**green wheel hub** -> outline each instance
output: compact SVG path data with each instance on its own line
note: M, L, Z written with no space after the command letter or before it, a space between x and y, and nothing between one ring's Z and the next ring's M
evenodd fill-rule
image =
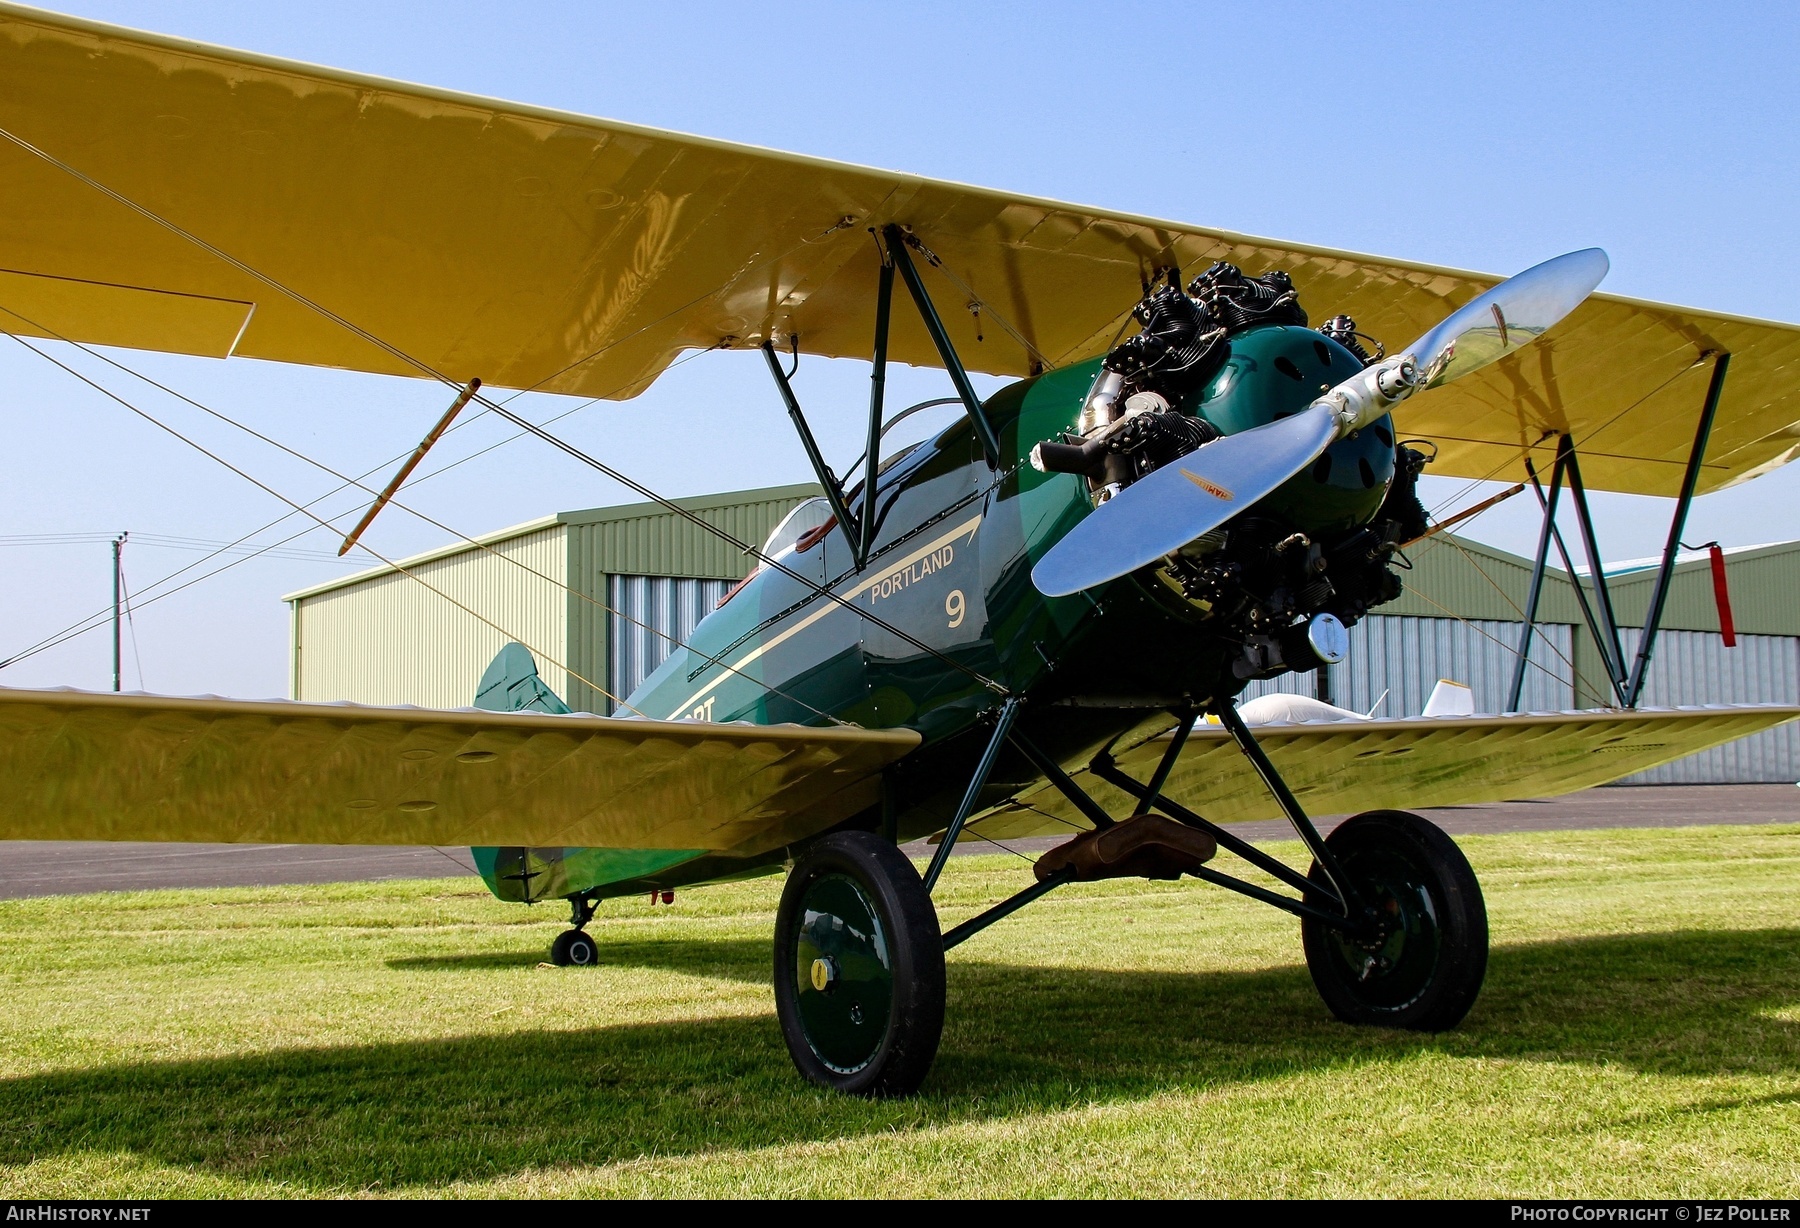
M820 1060L840 1075L862 1070L879 1053L887 1033L893 1002L894 975L890 941L875 904L857 882L842 873L827 873L808 885L803 897L803 919L795 949L793 973L798 1013L807 1039Z
M1345 860L1344 866L1375 915L1378 928L1373 936L1359 940L1334 931L1330 942L1333 955L1341 964L1341 976L1360 985L1360 995L1372 1006L1396 1011L1412 1004L1427 989L1437 968L1442 944L1437 911L1428 885L1429 871L1392 849L1374 849Z
M794 861L777 913L772 968L776 1011L784 1041L798 1070L812 1082L841 1092L875 1096L904 1096L916 1091L928 1072L941 1036L945 995L943 951L935 912L916 869L894 844L871 832L842 831L820 837Z

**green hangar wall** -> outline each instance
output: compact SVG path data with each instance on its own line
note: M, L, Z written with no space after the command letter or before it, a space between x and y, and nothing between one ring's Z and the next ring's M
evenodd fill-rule
M1471 685L1479 712L1505 711L1518 654L1531 571L1530 560L1444 532L1419 543L1406 553L1413 565L1402 596L1351 629L1349 658L1322 680L1312 675L1289 676L1253 686L1248 696L1279 690L1318 694L1346 707L1390 717L1417 715L1440 677ZM1709 559L1704 552L1683 553L1678 561L1641 702L1644 707L1722 703L1800 703L1800 541L1727 550L1726 567L1738 645L1728 649L1722 643ZM1586 625L1575 591L1578 583L1594 605L1592 579L1551 568L1547 575L1529 655L1520 708L1541 711L1606 707L1615 702L1601 653ZM1633 783L1717 783L1800 780L1800 725L1791 724L1630 778ZM1609 567L1607 579L1627 666L1634 658L1654 583L1658 559Z
M606 713L666 656L669 635L682 640L729 586L748 573L751 562L715 536L656 504L638 504L561 513L291 594L290 690L294 699L448 707L468 706L482 671L504 643L515 639L534 651L542 677L577 710ZM677 499L675 504L742 540L759 545L790 511L819 492L809 484Z

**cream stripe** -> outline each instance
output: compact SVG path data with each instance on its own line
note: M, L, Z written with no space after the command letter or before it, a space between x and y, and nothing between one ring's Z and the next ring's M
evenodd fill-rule
M978 514L923 546L885 570L867 579L843 596L846 600L853 600L884 580L908 568L920 559L938 550L966 534L971 541L984 517ZM740 671L767 652L834 611L844 609L836 603L827 601L823 606L726 667L731 672ZM700 698L717 687L719 679L714 678L677 707L669 719L677 719L692 708Z

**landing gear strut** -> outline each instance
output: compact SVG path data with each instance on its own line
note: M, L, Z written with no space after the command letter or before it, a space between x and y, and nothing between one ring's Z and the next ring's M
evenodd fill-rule
M589 967L599 963L599 952L595 939L584 931L593 916L599 901L579 896L570 896L569 900L571 907L571 923L573 928L559 935L550 948L550 961L557 966Z
M1314 857L1307 876L1162 793L1199 714L1187 711L1147 784L1126 775L1104 750L1088 765L1089 772L1136 800L1132 815L1116 820L1014 723L1018 701L1010 699L997 714L989 744L923 878L889 838L858 830L833 833L810 845L790 871L777 916L774 968L777 1013L791 1056L804 1076L834 1090L873 1096L906 1096L920 1087L938 1048L945 1008L944 952L1068 882L1117 877L1173 878L1187 874L1291 913L1300 920L1305 957L1318 991L1331 1012L1347 1023L1434 1032L1454 1027L1468 1013L1481 989L1489 953L1485 904L1472 868L1449 835L1422 817L1394 810L1357 815L1323 838L1234 709L1222 706L1217 714ZM1035 884L943 934L929 895L977 802L1004 744L1010 742L1095 828L1040 858ZM1228 850L1297 894L1285 894L1217 870L1208 864L1219 849Z

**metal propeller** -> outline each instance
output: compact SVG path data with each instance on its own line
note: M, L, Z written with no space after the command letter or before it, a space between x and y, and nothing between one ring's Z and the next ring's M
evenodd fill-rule
M1335 386L1299 412L1272 423L1214 441L1148 474L1096 509L1047 552L1031 572L1034 585L1047 596L1066 596L1125 575L1172 553L1254 504L1312 463L1333 442L1388 413L1401 399L1467 375L1532 341L1576 308L1605 277L1610 264L1603 250L1592 247L1553 258L1504 281L1457 310L1402 351Z

